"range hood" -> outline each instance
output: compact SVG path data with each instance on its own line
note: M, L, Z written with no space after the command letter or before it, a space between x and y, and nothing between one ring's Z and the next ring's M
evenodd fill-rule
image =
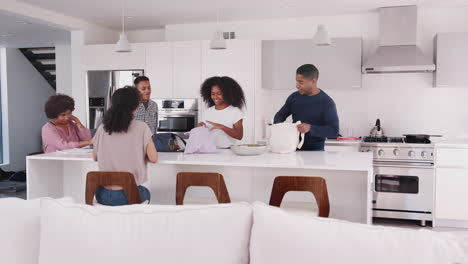
M435 65L432 59L424 54L417 45L417 6L405 6L401 7L388 7L380 8L380 37L379 46L375 52L365 62L362 68L362 73L397 73L420 72L431 72L435 71Z

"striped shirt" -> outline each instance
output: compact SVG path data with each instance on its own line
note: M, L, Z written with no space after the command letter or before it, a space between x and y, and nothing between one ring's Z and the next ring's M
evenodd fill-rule
M138 108L137 113L134 119L136 120L140 120L146 123L149 127L152 133L155 134L157 130L158 126L158 108L157 104L153 101L149 99L147 109L143 103L140 103L139 107Z

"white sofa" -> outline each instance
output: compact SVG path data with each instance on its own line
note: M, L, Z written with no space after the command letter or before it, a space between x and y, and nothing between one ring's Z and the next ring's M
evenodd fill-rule
M0 199L0 263L17 264L66 264L101 263L118 264L141 263L176 263L229 264L326 263L468 263L465 245L452 235L423 230L413 230L363 225L336 220L295 215L260 203L249 204L245 203L197 206L173 206L139 205L116 207L97 207L75 204L69 199L56 200L47 198L27 201L13 198Z

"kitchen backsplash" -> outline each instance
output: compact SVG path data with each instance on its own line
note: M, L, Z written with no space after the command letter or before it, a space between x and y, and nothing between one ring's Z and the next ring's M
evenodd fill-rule
M382 125L387 135L397 136L407 133L441 134L448 138L467 136L468 132L468 88L460 88L443 89L432 87L433 77L431 73L409 73L407 74L373 74L363 75L363 88L352 90L344 90L337 88L322 87L335 101L339 115L341 132L344 133L346 129L353 132L355 136L363 136L367 135L378 117L382 120ZM256 124L262 124L265 117L272 117L283 104L286 99L294 90L273 90L258 89L256 95ZM263 126L256 126L256 138L261 139L264 132ZM291 88L296 84L291 80Z

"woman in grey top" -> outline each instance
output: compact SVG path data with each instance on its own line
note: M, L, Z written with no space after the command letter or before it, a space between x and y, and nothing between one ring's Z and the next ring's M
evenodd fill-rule
M151 87L150 82L148 77L144 76L138 76L134 81L135 88L140 92L140 103L134 120L140 120L146 123L149 127L152 133L154 134L157 132L158 124L158 107L156 103L151 99Z
M99 171L124 171L132 173L135 177L142 201L150 201L150 194L148 189L140 185L147 181L147 162L157 163L158 155L152 139L152 134L149 128L144 122L137 120L133 120L139 104L139 93L134 87L125 87L116 91L111 98L112 105L103 117L103 122L97 131L93 142L94 146L93 153L94 160L98 162ZM108 186L99 186L96 191L96 198L99 203L112 206L128 204L128 200L121 186L110 185Z

